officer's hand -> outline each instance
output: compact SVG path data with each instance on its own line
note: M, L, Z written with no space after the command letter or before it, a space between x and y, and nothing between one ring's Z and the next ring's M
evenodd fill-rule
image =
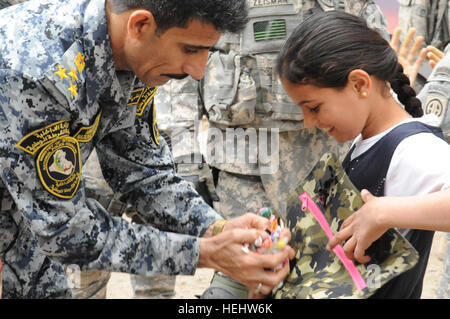
M225 226L223 232L213 237L202 238L201 243L198 267L206 267L215 269L234 279L248 287L252 293L250 297L258 297L270 294L273 288L277 287L289 273L289 263L285 264L279 271L275 272L272 270L281 264L286 260L294 258L295 253L293 249L289 246L284 247L280 252L265 255L249 250L243 249L244 244L254 242L260 237L265 240L270 235L264 231L267 219L254 214L247 214L238 218L230 220ZM290 232L286 228L281 235L290 238ZM258 294L253 293L259 286Z
M444 52L431 45L428 45L426 49L427 51L427 55L428 61L431 67L434 68L439 61L444 57Z
M247 213L243 215L229 220L228 220L223 229L224 231L234 229L252 229L265 230L270 227L270 222L267 218L257 215L253 213Z
M373 196L368 190L362 190L361 193L362 198L365 203L359 210L347 218L342 225L339 231L328 243L327 248L331 252L335 246L347 240L343 247L347 257L351 259L355 259L361 263L366 263L370 261L370 257L365 255L365 250L370 247L371 244L385 233L390 228L381 224L377 217L379 212L383 207L384 198L380 198Z
M394 30L390 44L393 49L397 54L399 63L403 66L404 72L410 80L412 87L416 79L418 72L424 61L427 55L427 49L424 48L419 51L424 39L421 35L413 40L416 31L417 30L413 28L409 29L407 34L403 42L399 48L399 40L402 30L399 26ZM413 42L412 47L411 44L412 40Z

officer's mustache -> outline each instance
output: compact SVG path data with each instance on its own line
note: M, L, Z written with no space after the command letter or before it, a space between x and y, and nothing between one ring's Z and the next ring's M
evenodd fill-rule
M168 77L174 79L181 80L187 77L188 76L190 75L188 74L160 74L163 76Z

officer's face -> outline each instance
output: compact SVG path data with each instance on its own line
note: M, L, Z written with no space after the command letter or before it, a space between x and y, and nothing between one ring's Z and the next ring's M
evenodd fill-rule
M348 85L342 89L328 88L322 88L312 85L302 85L283 80L283 86L288 94L295 103L301 107L304 117L304 123L306 127L311 127L315 126L325 132L339 142L345 142L353 139L362 132L366 124L368 116L367 108L363 106L352 88Z
M204 24L197 20L193 20L189 24L187 28L170 28L161 35L156 34L156 29L152 29L144 30L143 35L137 38L132 38L127 41L124 49L126 62L129 67L137 76L142 81L149 86L157 86L165 83L172 78L183 78L189 75L198 80L202 79L208 57L209 50L218 40L221 34L213 25L208 24Z

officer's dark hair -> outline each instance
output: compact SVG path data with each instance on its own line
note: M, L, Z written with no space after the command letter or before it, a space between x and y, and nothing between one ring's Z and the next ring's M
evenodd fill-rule
M174 27L186 27L191 20L198 19L203 22L212 24L219 32L238 32L242 31L248 21L248 9L246 0L108 0L114 13L121 13L128 10L140 8L150 11L154 17L157 25L157 31L160 35L168 29Z
M419 117L423 115L420 101L416 97L415 91L411 88L409 79L403 72L403 68L398 62L397 54L386 40L376 31L368 27L365 20L347 13L334 11L315 14L307 19L294 30L279 54L277 64L277 71L280 77L292 83L301 84L311 84L319 87L342 88L346 86L349 74L352 70L361 69L381 80L390 83L399 100L405 107L406 111L414 117Z

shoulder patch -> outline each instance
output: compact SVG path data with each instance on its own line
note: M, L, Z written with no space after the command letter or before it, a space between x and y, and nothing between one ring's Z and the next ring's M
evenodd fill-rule
M82 52L81 46L76 41L64 54L59 62L54 65L52 69L51 68L47 74L46 72L46 77L58 90L65 97L69 103L77 98L80 94L80 92L83 88L83 84L85 80L85 76L83 72L85 68L85 57Z
M86 143L92 140L92 139L97 131L101 117L102 113L102 111L100 111L96 118L94 122L91 126L83 127L82 126L74 136L74 138L78 140L79 142Z
M441 125L445 117L447 111L448 105L448 99L444 96L440 94L434 93L430 93L427 98L424 108L424 113L427 114L435 114L439 119L439 121L440 125Z
M41 129L35 131L27 135L18 142L16 146L31 155L35 155L37 151L52 141L62 136L70 134L69 124L69 120L64 120L52 124L45 127Z
M138 89L132 91L127 105L128 106L136 105L137 107L136 111L136 115L141 116L142 116L145 110L149 104L153 99L157 91L156 87L147 87Z
M158 146L160 145L159 138L159 130L157 126L157 125L156 107L154 101L152 101L152 109L150 114L151 118L151 121L148 122L152 124L152 129L151 127L152 132L152 136L154 141Z
M81 179L81 161L79 144L77 140L69 136L62 136L48 144L39 154L36 160L36 165L40 180L47 191L60 198L67 199L73 198L73 197L78 189Z

